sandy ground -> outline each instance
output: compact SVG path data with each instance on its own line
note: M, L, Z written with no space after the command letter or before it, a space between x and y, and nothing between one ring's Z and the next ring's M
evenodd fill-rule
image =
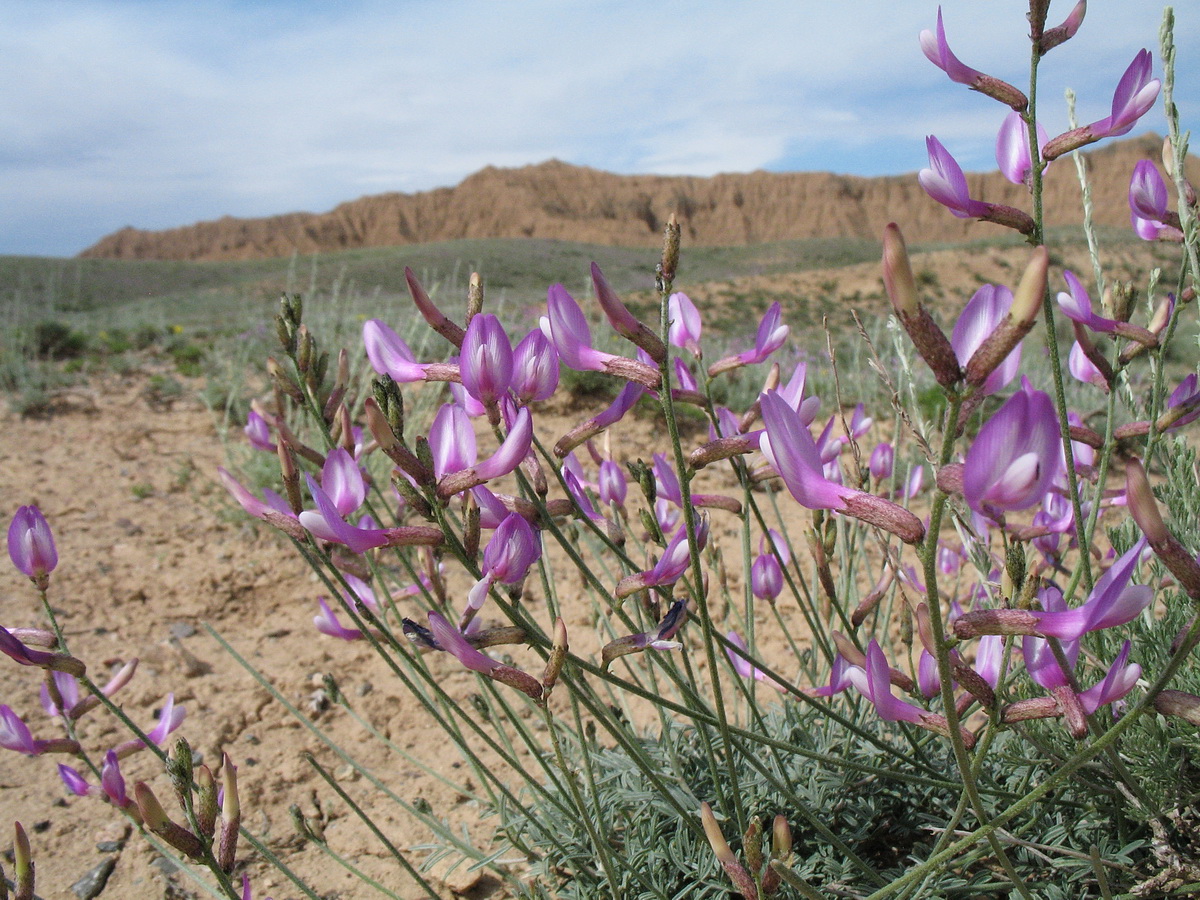
M125 377L108 374L63 394L52 417L34 420L3 412L4 443L0 446L0 490L5 524L18 505L37 503L53 526L60 559L48 592L75 655L85 660L97 681L131 656L141 660L136 678L117 698L132 718L149 729L169 691L188 711L181 731L205 762L215 766L224 750L238 763L245 822L325 897L359 897L371 893L314 849L295 840L286 807L295 802L311 814L323 808L329 843L406 898L426 897L331 794L300 756L308 750L345 778L395 843L404 849L430 840L424 827L378 797L245 673L206 632L204 622L219 631L296 705L309 710L323 673L334 673L346 695L394 741L455 778L466 771L411 697L364 644L340 642L317 634L311 622L322 587L286 543L233 508L214 471L225 460L211 414L190 394L168 406L150 400L145 372ZM115 811L96 797L71 797L56 775L63 757L29 758L0 752L0 846L11 846L8 822L19 819L30 833L38 868L38 895L73 898L72 885L107 859L116 861L102 897L138 900L204 895L135 833L126 840ZM389 754L336 709L315 715L409 801L426 800L438 814L467 826L483 842L490 832L466 798ZM26 718L36 738L58 737L58 726L38 704L39 672L0 660L0 700ZM10 628L43 624L40 603L32 586L6 562L0 569L0 623ZM444 896L505 897L497 882L459 871L434 882ZM142 752L122 764L128 782L145 779L168 802L171 786L154 757ZM622 427L621 454L649 459L655 424L632 416ZM290 898L300 893L246 852L257 897ZM82 719L82 741L100 755L120 737L101 710ZM595 654L599 647L586 609L567 614L573 649ZM444 657L433 662L452 692L464 697L474 689L473 678ZM555 435L587 415L561 407L539 416L539 433ZM734 534L732 517L715 527L713 536Z

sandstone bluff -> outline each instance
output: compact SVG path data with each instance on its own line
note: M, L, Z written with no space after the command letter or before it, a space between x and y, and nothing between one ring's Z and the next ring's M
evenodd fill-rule
M325 213L297 212L257 219L226 218L163 231L122 228L84 251L82 257L181 260L227 260L261 258L470 238L531 237L630 246L653 245L668 214L677 213L690 244L731 245L831 236L877 239L887 221L900 219L912 241L957 241L994 234L996 228L954 218L922 192L914 175L869 178L823 173L776 173L720 174L712 177L619 175L553 160L517 169L487 167L454 186L414 194L386 193L346 202ZM1149 135L1103 146L1087 154L1098 225L1128 226L1127 183L1136 160L1161 156L1161 138ZM1066 157L1055 162L1047 172L1046 207L1052 210L1079 210L1079 188L1074 163ZM967 175L973 198L1027 207L1029 193L992 172ZM1194 182L1200 182L1200 167L1192 157L1187 168ZM1048 221L1050 226L1073 224L1076 220Z

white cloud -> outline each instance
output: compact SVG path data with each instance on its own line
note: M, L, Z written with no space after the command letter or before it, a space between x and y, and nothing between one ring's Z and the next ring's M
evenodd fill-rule
M916 49L916 33L934 24L935 6L894 0L862 0L846 15L835 4L682 2L645 3L538 0L503 4L473 0L368 0L345 4L167 0L7 4L0 9L0 75L8 86L0 100L0 251L73 252L120 224L163 227L224 214L260 215L297 209L323 209L364 193L450 185L483 165L523 165L552 157L618 171L708 174L793 164L841 170L850 158L865 171L907 171L923 165L923 135L937 132L971 167L990 166L990 144L1003 110L947 81ZM1042 95L1053 130L1063 124L1061 87L1075 78L1083 121L1104 116L1118 76L1140 45L1154 46L1160 14L1149 0L1094 8L1078 38L1046 58ZM1023 4L973 1L946 5L946 27L954 50L967 64L1018 80L1023 76ZM1185 22L1178 40L1184 54L1199 42L1197 22ZM893 149L872 163L862 154L891 140Z

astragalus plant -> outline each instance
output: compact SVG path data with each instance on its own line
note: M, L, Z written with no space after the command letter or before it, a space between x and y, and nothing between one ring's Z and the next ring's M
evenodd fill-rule
M430 825L435 841L417 852L377 837L397 861L394 884L363 880L363 892L433 891L422 870L448 855L491 872L517 897L770 897L1042 897L1193 896L1200 888L1196 815L1200 677L1191 655L1200 636L1195 426L1200 410L1196 375L1167 365L1169 348L1196 340L1197 208L1173 101L1171 15L1163 28L1163 81L1146 49L1115 80L1111 116L1051 138L1036 120L1040 60L1083 29L1084 2L1050 28L1046 1L1030 4L1027 89L970 68L953 54L940 11L919 46L954 81L1000 103L997 160L1002 174L1029 191L1022 209L974 198L954 157L931 135L920 185L951 214L1016 230L1030 245L1018 283L982 285L950 323L925 306L898 224L884 230L882 276L894 309L893 347L870 348L871 372L833 372L838 389L817 397L807 389L824 337L792 333L777 303L737 351L711 359L701 309L675 287L681 230L672 217L656 272L659 317L640 322L594 265L595 318L561 285L549 286L544 316L522 336L486 310L481 282L472 280L462 315L406 275L417 310L442 341L442 352L419 359L386 320L366 321L362 341L375 376L368 387L351 378L351 349L330 353L304 323L300 298L285 296L277 322L282 354L267 363L274 391L246 425L251 444L280 458L279 489L258 493L224 470L221 479L245 510L283 532L326 585L313 623L330 640L367 641L470 767L462 788L495 835L478 846L355 760L337 725L360 718L331 673L324 688L346 717L323 720L319 734L376 789ZM1139 237L1179 245L1181 266L1138 287L1107 277L1100 255L1091 272L1062 271L1045 240L1044 179L1077 177L1068 153L1131 130L1162 98L1170 131L1161 167L1144 160L1130 176L1131 221ZM613 403L553 431L546 403L557 394L561 368L605 374L620 386ZM764 377L755 402L732 410L713 401L723 378ZM867 377L880 379L893 403L870 411L841 393ZM462 666L476 675L478 692L466 700L447 689L447 675ZM633 408L653 420L650 448L627 438ZM681 426L684 406L700 410L708 435ZM302 817L301 833L353 869ZM366 817L345 786L321 766L332 790ZM211 855L211 828L196 852Z

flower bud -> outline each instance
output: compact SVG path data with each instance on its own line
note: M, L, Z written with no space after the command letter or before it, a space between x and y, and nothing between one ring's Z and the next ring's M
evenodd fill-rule
M134 798L140 815L146 827L173 847L192 859L201 860L204 856L204 845L192 832L172 821L163 808L151 788L145 782L136 782L134 789Z
M420 284L411 268L405 267L404 273L411 295L418 310L429 325L457 348L461 347L465 334L465 330L447 318L433 302Z
M758 890L751 876L737 860L722 833L711 808L708 803L702 803L700 813L703 829L717 859L738 892L747 900L759 900Z
M1154 700L1155 709L1165 716L1175 716L1183 719L1194 726L1200 727L1200 697L1186 692L1175 690L1162 690Z
M658 274L660 280L666 285L671 284L675 278L680 252L681 227L675 213L671 213L664 229L664 238L663 249Z
M1186 593L1194 600L1200 601L1200 564L1167 528L1159 510L1148 479L1140 461L1134 459L1129 461L1126 469L1128 506L1130 513L1146 537L1151 547L1174 576Z
M542 676L541 682L543 691L543 697L547 697L553 688L565 662L569 648L566 627L563 620L560 616L556 621L555 628L555 637L553 647Z
M196 771L196 782L198 786L196 808L197 822L204 837L211 839L215 832L215 824L219 808L218 801L218 792L214 778L210 769L204 765L200 765Z
M481 312L483 306L484 294L481 278L478 272L472 272L469 279L467 300L466 321L468 325L475 316Z
M19 822L14 822L14 851L15 891L14 900L33 900L35 883L35 867L32 860L31 849L26 832Z
M227 753L223 753L222 776L224 791L220 823L217 839L217 860L222 870L228 873L233 871L241 816L236 773L236 769Z
M947 388L957 382L961 376L961 371L951 342L929 315L920 302L905 243L898 226L890 222L884 229L883 242L883 275L886 289L897 315L919 354L929 366L939 384Z

